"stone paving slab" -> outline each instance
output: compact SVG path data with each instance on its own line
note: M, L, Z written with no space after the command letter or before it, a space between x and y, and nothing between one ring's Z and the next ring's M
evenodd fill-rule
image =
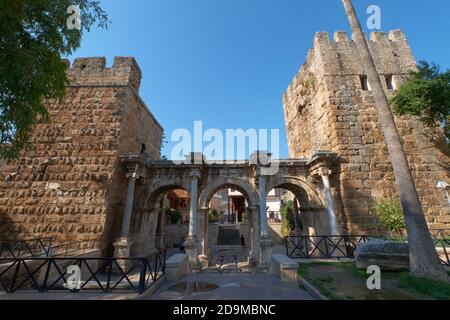
M176 283L165 283L156 293L152 298L156 300L313 300L312 296L301 288L295 283L282 282L277 276L266 274L242 274L238 273L224 274L202 274L194 274L186 276ZM209 291L201 291L195 292L192 285L186 290L182 292L169 290L170 287L178 284L178 288L182 282L201 283L200 287L205 287L205 283L215 285L218 287Z

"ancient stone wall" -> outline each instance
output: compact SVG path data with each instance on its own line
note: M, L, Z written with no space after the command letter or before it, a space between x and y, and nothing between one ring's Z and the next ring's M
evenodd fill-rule
M295 158L308 157L317 149L335 151L340 157L339 165L333 168L332 183L333 193L338 220L341 230L356 233L374 232L374 220L369 212L376 199L396 196L393 174L374 102L356 44L348 38L344 32L336 32L332 41L327 32L316 33L314 48L310 50L306 61L284 95L283 101L290 156ZM435 188L438 180L449 181L449 158L438 148L443 132L426 128L416 117L396 117L396 122L429 225L433 228L450 227L450 211L443 191ZM395 90L405 81L409 71L415 69L416 63L404 34L397 30L387 34L376 32L371 34L369 45L387 94L391 96L395 94Z
M19 159L7 161L0 167L0 238L6 239L53 236L56 241L74 241L92 239L104 239L107 246L118 236L127 184L118 157L143 151L142 147L145 143L145 151L152 159L159 159L163 129L155 119L140 98L138 93L141 77L140 69L133 58L116 57L112 67L106 68L105 58L93 58L77 59L67 71L70 83L67 88L64 101L48 103L50 122L37 125L32 137L32 149L25 151Z

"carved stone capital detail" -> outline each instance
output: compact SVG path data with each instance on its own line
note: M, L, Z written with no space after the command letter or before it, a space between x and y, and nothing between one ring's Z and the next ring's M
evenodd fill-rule
M317 170L317 174L322 177L328 177L332 174L332 170L331 170L327 168L322 168L324 167L321 168Z
M191 178L195 178L199 179L201 177L201 173L199 169L192 169L189 174L189 175Z

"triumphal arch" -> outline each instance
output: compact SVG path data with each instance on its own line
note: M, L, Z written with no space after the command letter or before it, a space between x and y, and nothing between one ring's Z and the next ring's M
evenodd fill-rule
M184 243L192 267L207 266L210 251L208 225L208 215L211 199L218 190L225 188L232 188L239 191L245 196L249 221L250 234L249 245L250 249L248 259L251 264L263 267L268 265L271 255L272 241L269 234L266 199L268 192L278 187L288 190L296 197L298 205L298 216L306 227L315 229L318 234L337 234L336 218L333 208L333 202L328 177L331 173L330 169L337 159L336 154L325 151L316 152L311 158L306 159L272 160L267 152L256 152L246 161L221 162L209 161L200 153L191 153L181 164L170 161L158 161L152 160L141 154L121 157L121 161L128 181L128 188L122 222L121 238L115 244L116 256L128 256L145 255L164 246L164 227L166 218L161 204L164 194L171 189L182 189L187 191L191 200L189 210L189 230ZM269 160L262 163L262 157Z

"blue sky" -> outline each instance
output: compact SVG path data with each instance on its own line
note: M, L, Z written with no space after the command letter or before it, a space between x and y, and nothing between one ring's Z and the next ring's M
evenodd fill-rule
M84 36L81 48L76 51L73 57L105 56L110 66L114 56L135 56L143 72L143 77L140 94L150 109L165 129L168 139L176 128L184 128L193 131L194 121L201 120L204 128L231 129L280 129L280 157L288 157L282 106L282 95L303 62L312 43L316 31L350 30L340 0L301 1L297 0L102 0L102 5L109 15L111 22L108 30L93 30ZM433 61L445 68L450 68L449 14L450 10L450 1L438 0L418 1L396 0L354 0L359 17L365 21L367 7L374 3L382 8L382 29L386 31L401 28L406 34L417 60ZM162 152L169 156L174 143L168 143Z

